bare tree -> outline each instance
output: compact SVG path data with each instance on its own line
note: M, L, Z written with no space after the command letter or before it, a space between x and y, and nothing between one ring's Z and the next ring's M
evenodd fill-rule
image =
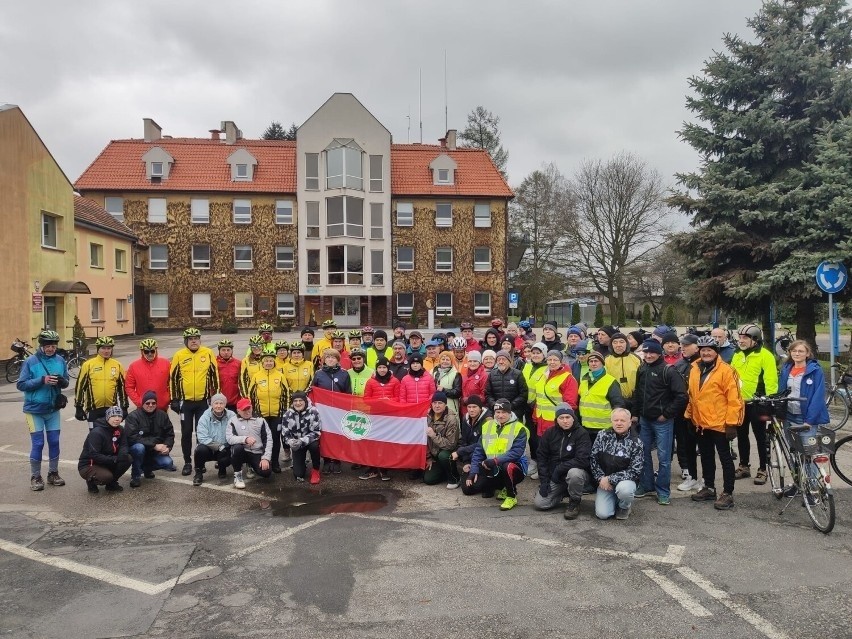
M668 238L663 244L647 252L644 256L626 269L626 285L637 292L641 303L649 304L655 316L660 315L666 304L676 304L683 301L683 293L686 286L686 261L683 256L676 248L681 235L677 234Z
M576 227L576 262L581 277L607 298L613 316L624 301L624 292L629 270L665 240L665 221L669 214L664 202L665 191L659 173L649 168L644 161L630 153L622 153L607 161L596 160L583 162L571 182L571 191L576 204L579 221Z

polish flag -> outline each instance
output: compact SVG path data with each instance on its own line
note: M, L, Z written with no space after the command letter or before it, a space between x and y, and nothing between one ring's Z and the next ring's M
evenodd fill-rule
M380 468L424 469L426 458L426 416L431 406L431 398L418 404L402 403L384 399L370 399L317 388L311 388L311 399L321 418L320 453L324 457Z

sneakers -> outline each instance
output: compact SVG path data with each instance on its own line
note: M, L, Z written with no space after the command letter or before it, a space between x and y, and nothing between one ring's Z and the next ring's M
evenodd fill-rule
M666 496L658 496L658 505L665 506L670 505L670 497Z
M192 472L192 464L188 462L184 464L182 471L181 471L183 476L187 476L191 474Z
M685 480L689 479L690 477L689 471L686 469L682 469L681 472L681 477L684 481Z
M391 477L389 471L381 469L379 471L381 481L382 481L386 482L391 480Z
M255 479L257 475L256 474L254 470L251 466L247 466L245 472L245 479ZM242 476L242 471L241 474Z
M747 478L751 477L750 467L748 466L739 465L735 471L734 475L736 480Z
M754 485L762 485L766 484L768 476L766 470L758 470L753 481Z
M636 498L643 498L647 496L651 496L652 497L656 496L655 490L645 490L641 486L636 489L634 496Z
M618 520L627 520L629 516L631 511L630 507L626 508L616 507L615 518Z
M722 492L719 496L714 503L714 508L718 510L728 510L734 507L734 503L733 498L731 494L724 492Z
M569 501L566 509L564 512L563 516L565 520L572 520L576 519L579 515L580 509L580 502L575 502Z
M698 480L693 478L687 474L687 476L683 482L677 486L677 491L689 491L693 490L697 488L699 484Z
M193 479L193 486L198 486L202 485L203 481L203 472L199 470L197 470Z
M55 486L64 486L66 482L59 475L57 471L52 471L48 473L47 480L47 484Z
M105 489L109 492L121 492L125 489L116 481L106 484Z
M508 494L506 489L504 488L502 489L501 489L495 493L494 497L499 500L504 500L508 498Z
M225 479L227 475L226 470L226 468L220 466L218 469L218 478L221 479Z
M234 487L237 489L245 489L246 487L245 483L243 480L243 472L234 472Z
M129 484L131 488L136 488L141 486L141 478L137 476L138 477L131 477Z
M332 472L335 474L341 474L342 470L341 466L341 462L337 461L334 461L332 467Z
M500 506L500 511L506 511L510 510L516 506L518 502L517 498L511 497L506 497Z
M310 474L310 480L309 478L310 484L316 485L320 483L321 476L319 469L311 469Z
M147 479L153 479L155 478L155 474L151 471L150 470L144 472L144 477ZM184 473L187 474L188 476L188 473Z
M784 497L791 498L801 493L798 488L795 484L791 484L791 485L784 489L782 493Z
M537 462L533 460L529 460L528 469L527 475L532 479L538 479L539 477L538 473Z
M378 471L373 469L369 469L363 473L359 476L359 480L368 480L378 478L380 476Z
M99 490L98 486L95 482L91 481L87 481L87 488L88 492L94 494L98 494Z
M305 480L304 477L296 476L295 478L298 483L304 483Z
M446 488L446 489L451 490L456 489L460 486L459 482L453 482L451 481L447 483Z
M40 491L44 490L45 484L41 475L32 475L31 478L31 489L34 491Z
M716 493L714 489L710 489L705 486L700 490L696 493L691 496L692 500L697 502L706 501L716 501Z

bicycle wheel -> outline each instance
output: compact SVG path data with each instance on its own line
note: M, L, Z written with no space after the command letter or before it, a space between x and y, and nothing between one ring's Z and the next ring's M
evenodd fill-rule
M831 465L836 475L842 479L847 484L852 485L852 462L849 458L852 454L852 444L848 443L852 441L852 435L848 435L835 442L834 452L830 455ZM838 462L838 453L841 453L841 458Z
M833 496L829 491L821 471L817 468L808 470L807 466L803 464L802 477L800 488L803 494L804 504L810 518L817 529L825 534L830 533L835 524L835 506ZM809 476L815 472L817 476Z
M18 360L16 361L12 361L7 364L6 375L7 382L11 383L15 383L19 378L22 367L22 362Z
M849 405L846 400L845 389L835 389L828 392L826 398L826 406L828 410L830 419L829 428L836 431L843 427L847 422L849 415Z
M769 449L767 472L773 496L779 500L783 497L784 489L792 483L791 476L790 461L787 452L784 448L784 444L778 439L773 432L769 432L767 439L767 445Z
M78 377L79 371L83 360L78 356L74 357L67 362L67 367L68 373L70 378L75 379Z

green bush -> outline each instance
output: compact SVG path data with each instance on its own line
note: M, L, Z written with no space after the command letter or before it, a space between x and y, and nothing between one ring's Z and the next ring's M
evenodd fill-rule
M238 326L236 322L233 318L224 318L221 327L221 333L226 334L236 334L238 331Z
M651 322L652 322L650 305L646 303L643 307L641 321L643 326L650 326Z
M620 304L618 309L617 322L618 326L623 327L626 322L626 309L624 304Z
M595 327L599 327L604 325L604 320L602 306L601 304L596 304L594 323Z
M579 303L574 303L572 306L571 317L571 321L572 325L575 325L581 322L581 312Z
M671 304L666 307L664 318L664 323L669 326L674 326L676 321L675 312L674 308Z

